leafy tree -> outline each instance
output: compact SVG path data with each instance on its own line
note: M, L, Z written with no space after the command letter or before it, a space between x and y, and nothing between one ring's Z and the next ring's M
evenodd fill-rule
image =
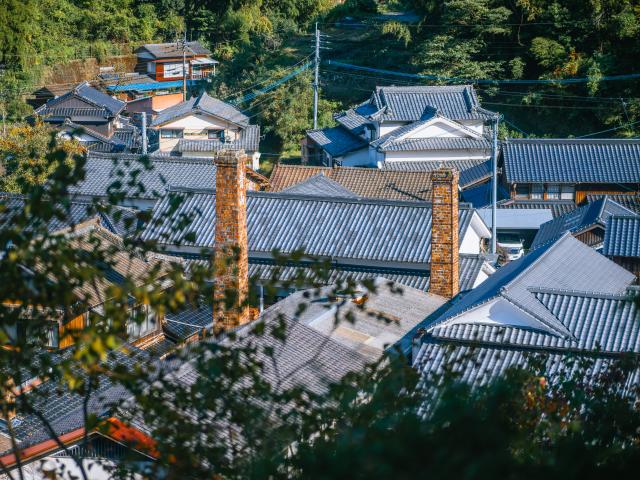
M51 130L43 124L39 123L34 126L26 125L20 125L12 126L4 136L0 138L0 161L2 162L3 174L0 178L0 191L6 192L25 193L35 186L43 184L57 167L56 162L51 161L52 156L59 154L66 156L80 153L84 150L76 142L62 139L58 137L52 137Z

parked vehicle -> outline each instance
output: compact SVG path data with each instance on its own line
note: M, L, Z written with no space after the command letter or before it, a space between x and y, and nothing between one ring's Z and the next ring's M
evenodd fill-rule
M499 233L497 237L497 244L499 252L501 253L505 263L521 258L524 254L524 247L523 240L519 235L515 234Z

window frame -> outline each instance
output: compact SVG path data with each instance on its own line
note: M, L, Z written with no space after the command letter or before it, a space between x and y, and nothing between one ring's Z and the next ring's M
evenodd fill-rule
M160 129L160 138L163 139L180 139L184 138L184 130L182 129Z

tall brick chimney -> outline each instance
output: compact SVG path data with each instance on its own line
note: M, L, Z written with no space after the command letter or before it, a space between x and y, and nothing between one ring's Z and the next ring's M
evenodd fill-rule
M248 248L247 225L246 166L247 157L244 151L223 151L215 157L216 171L216 217L214 261L215 269L214 296L214 325L217 332L235 327L249 321L249 310L246 304L248 296Z
M432 223L430 292L448 298L454 297L459 291L459 249L458 226L458 190L459 174L457 170L448 168L442 168L432 172Z

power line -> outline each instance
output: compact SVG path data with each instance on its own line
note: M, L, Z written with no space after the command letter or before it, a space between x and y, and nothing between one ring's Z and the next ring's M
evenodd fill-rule
M417 78L427 80L455 83L490 84L569 84L586 83L593 80L588 77L584 77L552 80L548 79L506 79L502 80L486 79L472 79L421 74L414 74L354 65L338 61L328 60L327 64L349 69L371 72L408 78ZM598 79L598 81L613 81L640 78L640 73L635 73L631 74L627 74L604 76Z
M614 131L618 130L635 125L640 124L640 121L634 121L636 122L631 122L619 126L604 130L576 137L577 138L585 138L600 134Z

